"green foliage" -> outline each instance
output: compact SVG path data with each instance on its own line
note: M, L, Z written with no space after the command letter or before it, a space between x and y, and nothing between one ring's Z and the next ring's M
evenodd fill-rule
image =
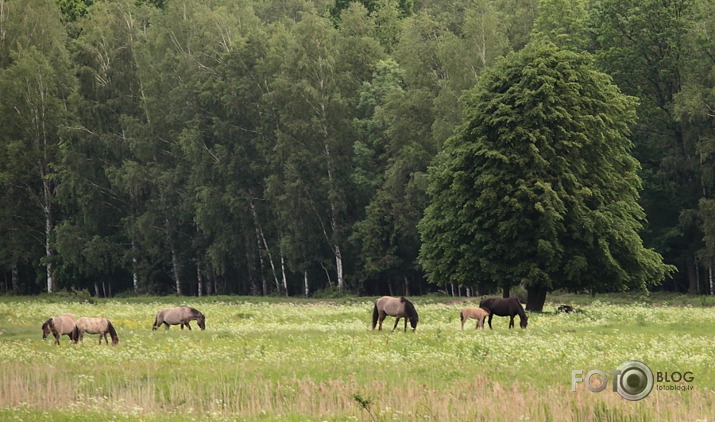
M429 291L417 255L422 242L416 227L427 204L427 168L461 123L466 101L459 100L509 51L521 51L530 40L547 40L564 49L592 51L600 69L606 71L626 94L639 98L638 119L628 136L642 165L642 203L649 222L642 233L647 244L681 268L677 288L687 276L692 291L702 291L714 256L709 210L713 187L712 4L702 0L657 1L465 0L373 0L365 1L305 0L236 1L232 0L9 0L0 3L0 270L9 290L38 293L53 273L59 288L90 289L100 280L117 292L298 294L325 289L342 279L345 288L376 295L407 284L415 292ZM600 156L620 156L623 143L594 142L584 149L576 137L553 149L545 148L546 140L595 125L575 117L573 107L592 107L566 98L556 110L536 101L513 125L536 147L502 155L511 164L502 171L517 188L506 200L530 203L537 226L495 212L491 216L505 219L499 236L531 231L534 256L545 262L535 266L523 263L511 266L519 275L498 275L517 284L523 277L545 281L558 271L578 287L598 289L601 283L584 276L598 259L579 251L588 245L602 252L598 266L623 267L614 281L635 273L639 260L621 263L620 232L638 249L633 233L645 219L629 198L620 209L591 212L611 200L588 183L612 183L615 191L639 191L630 159L587 172L577 162L603 163ZM583 221L570 198L591 194L589 236L563 239ZM497 244L491 258L464 257L471 247L458 236L451 240L459 248L444 253L496 268ZM633 119L625 110L606 136L610 137ZM607 288L641 285L653 277L643 275ZM510 166L532 172L518 187ZM574 122L554 124L552 132L532 130L533 125L559 123L564 115ZM581 186L569 178L589 173L592 180ZM495 287L495 283L469 278L465 283ZM624 214L633 216L639 224L622 223ZM530 85L537 97L549 92ZM509 248L505 262L518 260ZM563 263L547 269L546 261ZM567 155L573 164L558 162ZM571 159L576 150L582 161Z
M507 58L488 71L468 97L466 120L456 135L448 141L430 172L430 204L420 225L423 242L420 257L431 281L439 284L456 283L466 286L486 285L505 287L520 284L557 288L604 290L645 287L645 282L660 282L669 272L658 254L643 247L638 234L644 215L637 202L640 183L636 173L639 164L630 156L629 125L635 121L634 99L621 94L607 76L594 70L587 56L561 50L550 44L534 43Z

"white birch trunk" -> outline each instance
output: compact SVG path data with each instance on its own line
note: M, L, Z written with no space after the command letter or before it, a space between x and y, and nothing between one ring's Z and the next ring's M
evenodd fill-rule
M182 295L180 275L179 266L179 262L177 254L175 249L172 244L171 248L172 260L172 270L175 282L175 289L178 296Z
M50 241L53 228L50 200L50 195L48 183L50 182L44 181L45 199L45 246L47 262L46 264L47 282L47 293L53 293L56 283L52 261L53 252Z
M305 297L307 298L309 295L309 288L308 275L308 271L306 270L304 270L304 289Z
M335 245L335 249L336 267L337 277L338 289L341 294L344 290L344 282L343 265L341 253L339 245Z
M251 200L250 205L254 222L258 246L258 252L262 270L264 266L263 258L261 252L261 246L265 249L272 271L276 288L280 291L280 286L272 256L262 229L259 223L257 213L253 203ZM263 283L263 294L268 296L268 288L262 272L261 276Z
M132 257L132 277L133 289L135 293L138 292L139 277L137 272L138 260L136 257L136 249L134 240L132 239L131 243Z
M203 277L201 269L201 264L199 259L197 262L197 294L200 298L203 294Z
M344 278L342 258L340 246L335 242L333 251L335 256L338 290L342 293L344 289ZM329 190L332 191L334 186L333 173L333 164L329 146L328 146L327 141L324 146L327 162L327 171L329 183ZM334 239L335 237L336 239L338 214L336 205L329 194L328 197L330 203L331 213L331 227Z
M287 278L285 270L285 262L283 254L281 252L281 267L282 279L283 289L286 297L289 297L288 293Z
M132 279L134 292L138 292L138 288L139 280L138 274L136 270L137 264L137 260L134 256L132 259L133 272L132 270Z

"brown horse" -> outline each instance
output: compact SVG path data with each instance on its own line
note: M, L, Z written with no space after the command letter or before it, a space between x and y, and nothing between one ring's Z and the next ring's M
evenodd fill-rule
M53 334L56 340L55 344L60 345L59 340L62 335L68 335L71 341L75 341L73 333L74 333L76 317L74 314L67 313L62 315L53 317L44 322L42 326L43 338L44 339L51 333Z
M84 333L95 334L99 334L99 342L100 346L103 338L108 346L107 334L110 334L113 346L119 343L119 339L117 333L111 322L105 318L96 318L82 317L77 319L74 332L75 342L83 342Z
M463 331L465 322L470 318L476 319L477 323L475 329L484 328L484 322L485 318L489 315L489 311L482 308L465 307L467 308L462 309L460 313L461 326Z
M504 316L510 316L509 328L514 328L514 316L519 315L521 328L526 328L528 323L528 318L521 303L518 298L514 297L508 298L487 298L482 300L479 306L490 311L488 322L491 330L493 325L491 323L493 315Z
M396 329L398 323L400 318L404 318L404 331L406 332L408 318L414 332L415 331L419 318L414 306L410 301L403 297L397 298L385 296L376 300L373 311L372 328L374 330L379 320L379 330L382 330L382 323L387 315L397 317L392 332Z
M201 330L205 330L205 316L199 311L191 307L185 306L163 309L157 313L152 330L156 330L161 324L166 324L166 329L168 329L170 325L180 325L182 330L185 325L190 331L191 329L189 323L192 319L196 321Z

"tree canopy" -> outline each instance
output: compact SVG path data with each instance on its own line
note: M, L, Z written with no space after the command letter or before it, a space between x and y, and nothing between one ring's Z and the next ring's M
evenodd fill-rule
M364 294L416 294L442 289L454 294L489 293L530 280L533 285L582 291L649 287L665 273L657 254L679 271L657 288L704 293L715 289L711 269L715 262L713 110L713 5L705 0L652 1L474 0L3 0L0 9L0 294L85 289L96 295L156 293L189 295L220 294L330 295L339 290ZM494 141L481 152L494 166L463 160L464 170L444 167L475 146L456 145L469 132ZM451 217L434 215L437 206L446 213L458 202L455 188L466 194L477 185L451 186L450 182L478 181L485 195ZM439 233L450 225L456 232L437 241L457 247L428 252L426 229ZM505 64L550 51L557 57L528 66L529 76ZM499 82L502 96L476 111L474 103ZM504 152L493 133L475 131L488 122L514 144ZM486 251L477 252L472 222L494 225L478 237ZM516 247L497 242L510 236L522 243ZM518 248L536 244L527 257ZM464 124L465 114L482 120ZM417 228L431 202L422 230ZM469 224L457 231L458 218ZM477 214L476 201L487 208Z
M638 164L631 154L632 144L628 138L629 126L635 122L635 99L622 94L606 75L595 70L588 56L560 49L549 43L533 42L517 53L511 54L487 71L468 95L464 124L444 146L430 172L430 204L420 225L423 240L420 261L432 282L479 287L509 287L524 283L529 293L528 308L541 311L546 290L558 289L602 291L644 287L663 280L669 270L658 253L644 247L639 235L645 215L637 200L641 182L637 174Z

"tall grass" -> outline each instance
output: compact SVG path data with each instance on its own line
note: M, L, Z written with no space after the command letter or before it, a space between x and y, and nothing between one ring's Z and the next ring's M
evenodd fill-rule
M0 306L0 419L43 420L332 420L493 420L570 421L715 419L711 404L715 388L712 340L713 308L653 307L645 304L611 305L600 302L581 305L579 314L532 314L528 330L507 330L508 319L494 317L494 330L459 330L459 305L415 300L421 319L416 333L370 331L371 302L364 300L321 302L206 301L197 307L207 315L207 330L150 330L155 311L170 305L165 298L135 302L101 300L94 303L2 300ZM692 371L694 391L656 391L639 402L627 402L609 388L600 393L592 393L582 385L571 393L571 369L612 369L628 359L644 360L653 370ZM65 336L60 347L41 339L39 326L47 317L64 312L110 318L120 334L119 346L99 346L92 335L83 344L71 346Z

